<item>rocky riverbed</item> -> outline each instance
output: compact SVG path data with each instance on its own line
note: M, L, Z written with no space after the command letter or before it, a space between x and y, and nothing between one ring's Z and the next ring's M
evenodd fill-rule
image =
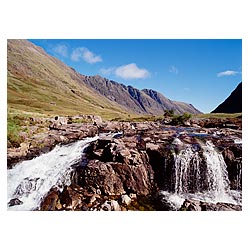
M104 122L98 118L92 117L92 121L88 123L73 123L69 120L60 118L52 120L45 132L38 133L27 139L17 148L8 148L8 168L11 169L15 163L25 160L31 159L49 151L59 144L66 144L97 135L103 135L91 143L85 151L86 158L74 166L75 170L71 173L71 183L60 189L52 187L42 201L40 207L36 210L69 210L92 211L159 210L180 210L184 211L193 210L197 211L232 210L241 210L241 205L238 201L229 203L206 200L198 200L194 197L181 196L181 205L173 208L166 201L166 196L162 197L162 191L181 195L185 193L195 194L206 190L220 192L219 185L209 174L206 156L215 157L215 165L219 161L225 162L226 166L228 186L223 184L230 192L237 192L242 190L241 174L242 170L241 160L242 156L241 132L241 119L218 119L214 120L204 119L192 119L184 126L171 126L161 121L157 122ZM18 206L22 201L16 198L9 201L9 206ZM181 168L178 173L175 169L179 160ZM183 166L182 158L189 162L187 166ZM176 188L180 181L184 187ZM113 137L110 133L116 133ZM182 177L178 180L180 173Z

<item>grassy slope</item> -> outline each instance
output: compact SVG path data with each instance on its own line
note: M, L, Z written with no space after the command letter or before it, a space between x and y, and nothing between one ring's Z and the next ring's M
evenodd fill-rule
M208 113L206 114L201 114L195 115L192 117L201 118L240 118L242 117L242 113L231 113L233 114L227 113Z
M8 118L14 116L18 115L22 117L27 116L31 117L34 116L87 114L101 115L105 119L109 119L135 121L154 120L161 117L145 116L141 117L125 110L120 106L104 97L99 95L84 85L76 72L57 59L48 55L40 48L25 40L8 40L8 81L7 85L8 93ZM207 114L195 115L192 117L209 118L237 117L242 113L236 114Z
M127 117L129 113L117 104L99 95L85 86L74 71L58 60L48 55L40 48L24 40L8 40L8 81L7 85L8 93L8 111L22 112L22 111L46 114L60 115L91 114L100 115L106 119L111 119L117 117Z

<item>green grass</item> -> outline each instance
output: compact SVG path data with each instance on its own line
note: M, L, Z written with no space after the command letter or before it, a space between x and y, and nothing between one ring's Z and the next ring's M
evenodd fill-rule
M42 131L49 124L38 124L31 118L45 117L49 117L38 113L32 112L28 112L17 110L12 108L8 108L7 117L7 141L8 147L19 147L22 142L24 142L24 140L23 136L20 132L24 132L28 135L27 136L30 134L29 127L30 126L34 125L38 125L38 131Z
M163 116L144 115L144 116L129 115L125 117L117 117L110 120L112 121L129 122L150 122L148 121L154 122L160 119L163 119Z
M7 89L8 107L16 110L43 114L48 115L74 115L85 114L99 115L106 119L111 119L117 117L124 117L129 113L122 107L99 95L85 85L75 73L68 67L61 62L49 56L44 55L41 51L29 50L30 45L27 45L25 41L11 40L7 42L11 50L8 50L8 68Z
M8 146L19 147L21 142L23 142L23 140L21 136L19 134L22 130L21 126L22 122L23 121L19 119L15 116L11 117L9 117L7 123L7 138Z
M193 115L194 118L242 118L242 113L231 113L233 114L225 113L206 113L208 114L203 114Z
M83 93L84 89L78 96L75 96L71 93L65 93L65 91L59 90L56 93L54 89L50 87L45 89L40 87L39 85L35 86L28 81L21 83L26 86L20 87L20 81L15 81L17 80L9 76L8 81L8 106L13 109L21 111L30 112L43 114L48 115L63 115L61 116L72 115L86 114L93 115L100 115L104 119L109 120L118 117L123 118L127 117L129 113L117 105L112 105L112 103L106 102L102 100L96 96L90 96Z

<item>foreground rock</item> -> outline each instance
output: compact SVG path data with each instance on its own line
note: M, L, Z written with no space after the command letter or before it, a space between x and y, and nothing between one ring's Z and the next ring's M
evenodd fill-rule
M62 192L54 188L52 188L48 194L43 200L39 209L39 210L44 211L117 211L140 210L154 210L153 206L151 203L150 199L143 197L145 196L139 197L134 196L133 199L127 195L117 195L109 196L101 194L96 194L95 190L85 189L78 185L73 184L64 188Z
M227 203L216 203L216 204L199 201L189 200L185 200L181 208L180 207L180 211L241 211L242 209L243 208L239 205L235 205Z
M175 192L175 179L173 175L174 158L182 149L189 148L190 157L195 156L201 164L200 171L206 160L202 156L202 146L207 141L211 141L222 155L227 165L227 170L231 189L238 190L242 188L241 182L242 168L241 160L242 156L241 130L229 128L203 128L198 125L194 127L173 127L151 122L136 123L122 122L108 122L98 121L94 124L67 123L63 120L51 125L47 132L34 135L31 139L24 142L16 149L12 148L8 149L8 165L11 166L14 162L35 157L42 153L51 150L57 143L64 144L102 133L123 131L122 135L117 133L114 138L104 135L96 141L91 143L86 152L87 160L84 164L80 163L75 167L75 171L72 175L72 184L60 190L53 187L43 200L40 210L118 211L131 210L173 210L167 205L163 205L155 198L160 189ZM206 211L241 210L241 206L223 203L213 204L198 201L186 200L182 205L182 210ZM185 191L193 193L197 190L197 183L190 178L187 182ZM194 172L196 161L191 161L189 177ZM19 200L14 200L9 204L13 206L20 204ZM199 188L206 188L207 182L203 181ZM203 179L207 177L200 174Z
M134 193L140 195L147 195L153 191L155 187L154 178L154 173L149 161L148 157L145 151L143 151L137 148L139 144L138 140L135 136L131 138L127 138L127 140L117 139L108 140L104 139L100 139L98 140L90 146L87 152L88 158L91 159L86 167L81 180L83 185L96 189L100 189L103 194L110 195L118 195Z

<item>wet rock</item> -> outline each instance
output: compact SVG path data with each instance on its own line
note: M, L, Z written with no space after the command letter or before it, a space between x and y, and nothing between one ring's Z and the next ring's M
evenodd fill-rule
M151 166L147 163L136 166L132 165L128 165L124 163L110 162L101 162L98 160L91 160L88 164L85 169L84 176L84 186L92 187L100 189L102 194L111 195L121 195L127 192L131 192L139 194L147 194L151 192L153 188L153 172Z
M101 190L102 194L111 195L117 195L125 193L125 190L124 190L122 181L120 176L114 171L112 163L104 163L97 160L92 160L85 169L84 176L83 175L85 187L92 187L96 189L98 189L97 188ZM117 164L121 167L122 167L119 163L115 163Z
M68 187L68 190L69 196L71 200L71 205L67 206L69 207L66 206L66 208L69 208L73 210L79 209L82 203L83 195L80 193L79 192L76 188L73 189L72 187Z
M121 198L121 204L124 205L128 205L126 206L130 205L131 201L131 198L127 195L122 195Z
M138 136L137 142L136 146L139 151L143 151L146 150L146 143L142 137L140 136Z
M101 211L111 211L112 209L110 201L105 201L105 203L103 203L101 207Z
M35 190L36 190L37 182L38 182L40 178L32 178L26 177L17 187L15 191L15 195L21 196L26 195Z
M186 199L180 209L182 211L241 211L242 209L243 208L239 205L236 205L227 203L223 203L219 202L215 204L213 203L204 202L200 201L192 200L188 200Z
M202 211L240 211L242 210L242 206L241 205L237 205L226 203L215 203L217 204L209 203L201 202L201 205Z
M48 194L43 200L40 206L40 210L43 211L52 211L59 210L63 207L62 206L60 202L59 195L59 191L55 189L52 189Z
M146 152L139 152L133 147L134 140L108 139L99 139L91 145L87 151L88 158L91 159L85 169L83 185L90 187L99 188L103 194L110 195L120 195L129 192L144 194L148 194L152 189L154 185L153 182L154 174L149 162Z
M242 188L242 149L241 145L235 144L225 148L222 153L223 156L226 164L227 164L228 177L230 181L230 188L236 190L241 190Z
M179 209L182 211L201 211L202 209L200 201L188 200L186 199L183 204L181 208Z
M23 204L23 202L17 198L13 198L15 199L11 199L8 204L10 207L13 206L19 205Z
M121 208L119 204L116 200L111 200L110 203L112 211L121 211Z
M60 201L64 208L71 207L72 205L72 199L70 195L69 190L67 186L65 186L61 194L60 195Z
M165 189L166 177L170 176L166 171L167 169L165 168L166 160L164 150L161 146L157 145L158 146L153 146L149 144L147 144L147 151L146 151L149 158L149 162L154 172L154 181L160 189Z

